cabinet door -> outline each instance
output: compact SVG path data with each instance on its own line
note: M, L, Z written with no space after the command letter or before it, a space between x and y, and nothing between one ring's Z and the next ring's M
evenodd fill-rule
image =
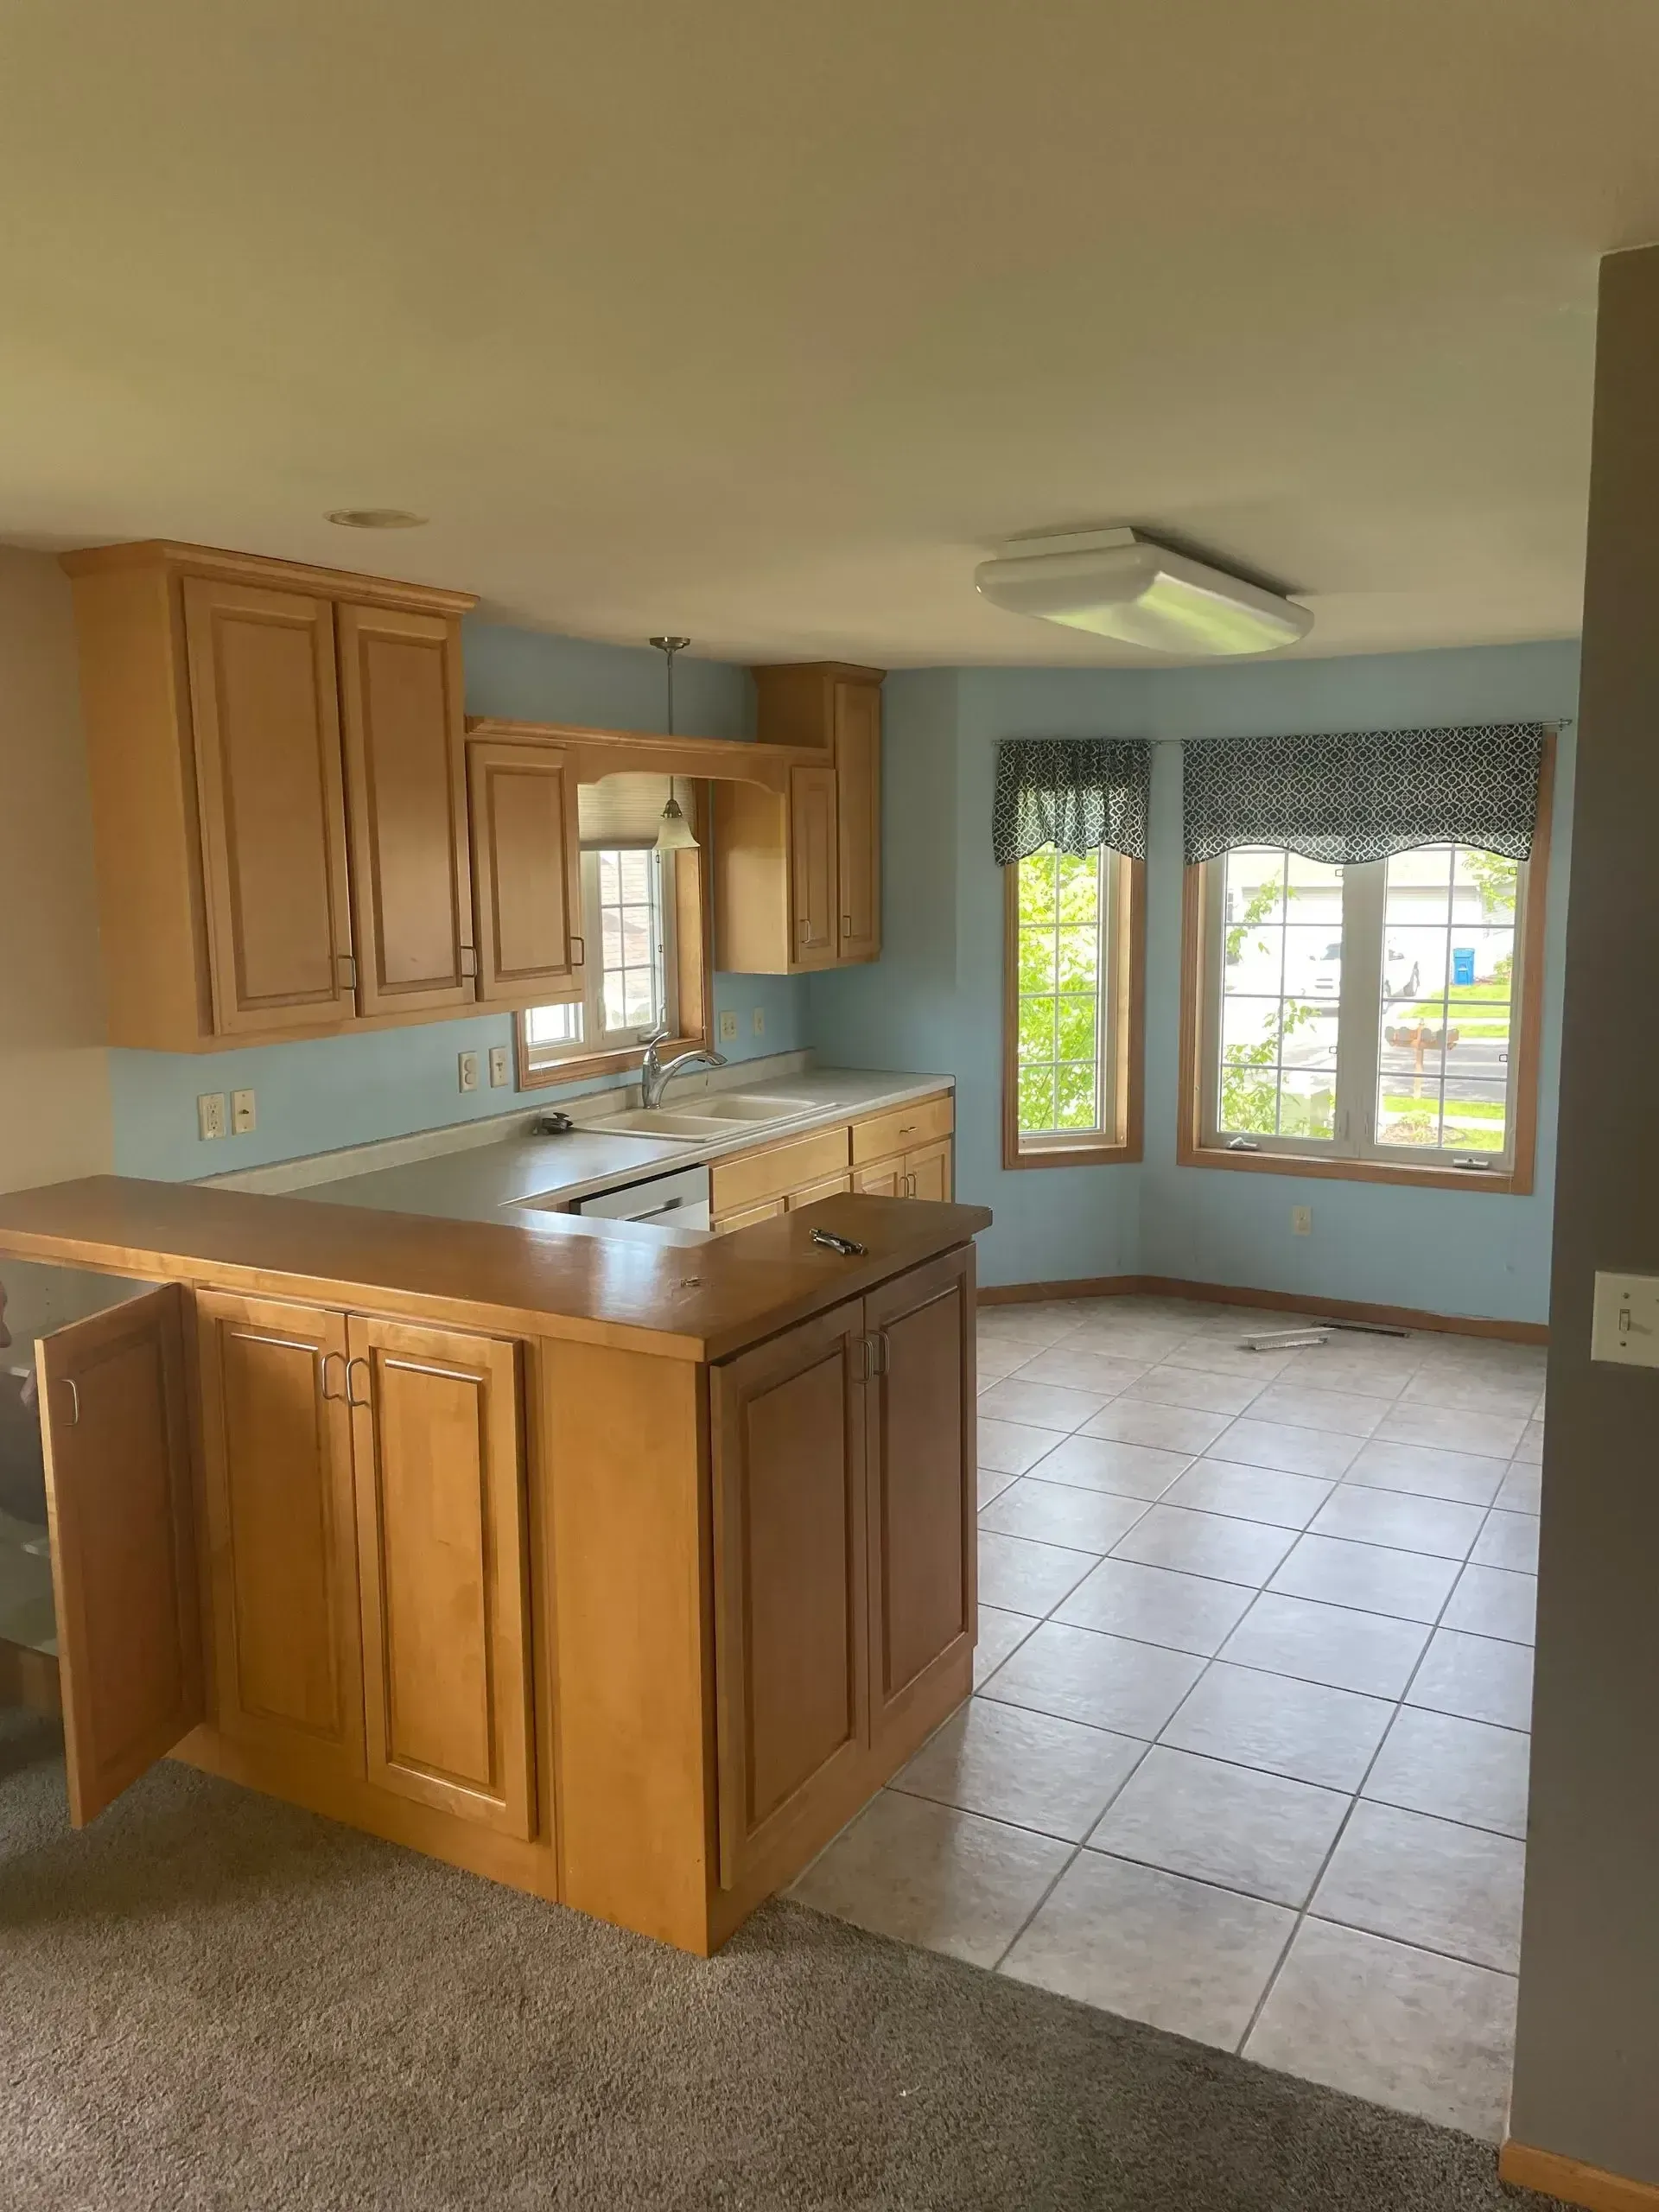
M532 1005L580 999L583 988L579 831L575 764L561 749L479 740L467 746L468 787L479 961L478 995L487 1002Z
M836 830L839 890L839 957L845 961L872 960L880 950L880 690L873 684L837 682L834 687L835 748L837 798Z
M951 1142L947 1139L911 1150L903 1160L907 1179L907 1196L945 1202L952 1196Z
M786 1200L782 1198L773 1198L720 1216L712 1224L715 1233L722 1234L752 1225L782 1214L786 1209Z
M855 1300L818 1317L712 1370L715 1666L721 1885L729 1889L838 1789L868 1741L866 1505L861 1307Z
M350 834L359 1008L365 1015L465 1006L475 1000L472 894L467 827L459 623L450 618L342 603L337 612Z
M217 1726L233 1738L295 1755L319 1773L360 1777L364 1771L363 1702L350 1422L346 1407L346 1332L344 1314L283 1303L203 1292L195 1299Z
M39 1339L36 1348L72 1824L83 1826L204 1718L192 1487L183 1381L181 1293L171 1284Z
M315 1025L354 1014L346 846L332 607L325 599L190 577L182 588L203 858L214 1028L220 1034Z
M856 1168L853 1172L853 1188L857 1193L899 1197L908 1195L905 1185L907 1163L904 1157L896 1157Z
M828 966L836 961L838 925L836 809L836 783L833 766L796 766L790 771L790 879L792 922L791 966L798 969Z
M843 1173L838 1175L821 1179L799 1188L789 1193L785 1203L788 1211L794 1211L828 1196L845 1194L851 1189L851 1179L849 1173Z
M351 1317L348 1325L365 1675L368 1780L377 1786L523 1839L534 1832L525 1580L524 1471L515 1345L433 1328Z
M933 1673L970 1649L976 1633L976 1465L973 1345L974 1269L972 1248L966 1246L880 1287L865 1301L865 1322L880 1344L875 1375L868 1389L869 1498L872 1733L877 1745L904 1727L906 1709Z

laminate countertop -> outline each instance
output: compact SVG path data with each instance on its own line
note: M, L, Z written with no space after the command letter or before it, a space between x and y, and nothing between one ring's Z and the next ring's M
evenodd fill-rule
M950 1077L817 1068L751 1084L723 1080L718 1090L808 1103L808 1113L772 1124L736 1122L713 1144L610 1133L601 1117L561 1135L530 1134L447 1152L402 1165L309 1182L291 1193L309 1201L391 1211L454 1220L493 1221L530 1230L544 1227L550 1217L528 1199L557 1206L639 1180L811 1134L815 1129L954 1088ZM665 1109L693 1114L710 1094L694 1077L674 1084ZM694 1247L708 1242L707 1233L656 1226L639 1233Z
M138 1278L321 1303L510 1334L575 1338L694 1360L716 1360L971 1239L992 1217L985 1208L844 1193L698 1244L692 1251L659 1234L599 1234L579 1217L537 1215L535 1229L340 1204L320 1205L306 1198L99 1175L0 1197L0 1255ZM812 1243L810 1232L821 1225L857 1241L868 1249L848 1257Z

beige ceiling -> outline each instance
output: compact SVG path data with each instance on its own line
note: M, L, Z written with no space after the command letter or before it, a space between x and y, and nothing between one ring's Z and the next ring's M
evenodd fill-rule
M850 656L879 662L1110 660L1112 647L980 603L970 571L1005 535L1122 520L1172 533L1307 599L1316 653L1560 635L1578 626L1597 257L1659 234L1659 6L1655 0L14 0L0 23L0 537L54 545L165 534L470 587L501 617L626 641L667 626L721 657ZM376 539L329 527L325 508L412 506L431 527Z

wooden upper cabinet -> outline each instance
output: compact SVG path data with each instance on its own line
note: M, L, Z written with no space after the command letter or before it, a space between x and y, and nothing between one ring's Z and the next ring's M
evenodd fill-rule
M837 663L754 668L758 736L764 742L803 748L817 757L791 766L787 797L747 784L717 781L715 789L715 913L718 963L735 972L795 973L877 958L880 945L880 671Z
M349 1015L353 1007L346 849L332 607L326 598L204 578L187 578L182 593L203 854L214 1029L220 1034L274 1032Z
M882 1285L864 1300L864 1322L880 1348L867 1391L870 1604L871 1729L878 1748L887 1732L903 1732L907 1708L927 1694L929 1681L970 1651L976 1630L976 1459L974 1389L974 1254L967 1246Z
M471 595L177 543L101 547L62 556L74 587L111 1042L143 1048L194 1052L220 1040L336 1033L362 1022L428 1018L474 1000L473 914L465 810L459 621Z
M575 766L570 753L556 746L474 740L467 747L480 999L490 1003L541 1004L581 997L583 985L579 829Z
M353 1317L348 1323L348 1371L353 1427L369 1783L523 1840L535 1833L525 1524L525 1469L519 1409L517 1347L510 1343L435 1328Z
M83 1826L205 1718L189 1443L182 1361L182 1293L169 1284L38 1340L36 1359L46 1466L71 1819Z
M474 1001L474 913L467 836L460 626L454 619L347 601L337 607L340 698L348 795L359 1009L365 1015L462 1007Z
M838 957L844 962L874 960L880 950L880 692L876 684L836 679L833 685L834 745L837 802L837 857L839 886Z
M793 931L791 967L807 969L835 963L837 945L836 779L832 767L797 766L790 771L790 875Z
M868 1739L865 1414L861 1386L861 1306L855 1301L803 1324L711 1371L711 1421L714 1463L715 1652L721 1885L730 1890L811 1821L857 1763Z
M213 1612L216 1725L240 1742L290 1755L306 1777L363 1776L364 1727L350 1420L346 1405L346 1329L344 1313L204 1291L195 1296L208 1588Z

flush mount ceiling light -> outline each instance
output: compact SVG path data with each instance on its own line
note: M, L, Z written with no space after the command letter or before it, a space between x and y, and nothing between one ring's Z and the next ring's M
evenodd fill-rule
M975 570L977 592L1000 607L1171 655L1237 656L1264 652L1294 643L1313 627L1313 614L1301 606L1210 565L1165 548L1128 527L1015 539Z
M671 779L670 795L663 809L656 849L660 854L696 848L698 842L674 792ZM688 638L665 635L652 638L648 642L664 655L667 688L666 708L666 732L671 737L674 733L673 671L675 655L690 643Z
M360 530L397 530L426 526L429 518L409 511L392 508L343 508L327 512L326 520L340 527Z

